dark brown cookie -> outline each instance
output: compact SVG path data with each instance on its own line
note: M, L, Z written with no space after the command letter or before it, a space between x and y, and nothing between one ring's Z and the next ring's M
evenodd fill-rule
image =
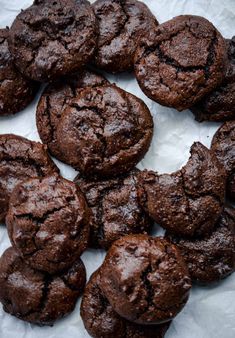
M28 140L22 137L11 134L0 135L0 222L4 221L7 212L10 195L16 184L26 179L37 176L42 177L59 171L54 163L48 155L46 146L39 143Z
M82 292L86 282L86 272L84 264L80 259L76 261L70 269L58 275L54 276L48 275L32 269L28 266L12 247L6 250L0 259L0 300L3 305L3 310L22 320L39 325L51 325L57 320L67 315L74 310L75 305L78 298Z
M113 73L128 71L133 69L134 61L134 55L140 39L147 35L147 33L155 28L159 24L149 9L144 3L136 0L98 0L92 5L99 24L99 29L98 46L94 61L97 67Z
M10 199L9 210L6 218L8 233L13 246L23 258L25 262L35 269L52 274L68 268L79 258L83 251L87 248L89 236L89 230L90 212L88 208L84 197L79 188L72 182L68 181L57 175L40 178L36 178L25 181L17 186L14 190Z
M225 208L219 219L213 232L209 235L202 239L188 240L167 233L166 236L170 241L178 246L188 266L189 272L192 280L198 283L206 284L218 281L226 277L235 271L235 209L231 207L225 207Z
M198 141L190 148L191 156L186 165L180 170L172 174L165 174L159 175L154 172L145 170L138 175L138 190L139 202L154 220L164 228L178 235L189 237L205 235L211 232L222 211L224 201L225 189L225 172L223 167L219 162L212 151L209 150Z
M90 241L90 245L93 247L102 247L106 249L116 240L125 235L139 233L147 233L151 228L153 222L147 215L139 204L137 193L137 184L136 175L139 170L136 169L126 175L120 176L116 178L104 180L91 181L79 175L75 178L75 182L85 195L88 202L89 207L91 207L93 216L91 224Z
M174 18L157 27L155 31L150 32L149 38L144 40L138 49L135 56L135 73L140 86L146 95L155 101L163 105L175 108L181 111L190 107L208 93L219 85L223 80L227 64L227 57L225 41L221 35L211 23L204 18L197 16L183 15Z
M84 70L79 73L75 75L68 77L62 79L56 82L49 84L45 89L38 103L36 116L37 128L41 139L43 143L47 145L52 155L59 159L63 161L63 157L58 146L58 142L56 136L56 132L57 125L60 119L64 109L68 104L71 99L78 96L82 88L91 87L108 84L108 81L104 77L88 70Z
M170 322L159 325L140 325L132 323L119 316L112 308L102 291L100 280L100 273L98 269L91 277L87 285L86 285L81 305L81 316L88 332L92 337L97 338L163 338L170 324Z
M211 147L214 152L219 160L224 166L226 170L227 176L227 192L229 197L233 200L235 200L235 121L231 121L223 124L218 130L215 134L213 138Z
M191 109L195 116L195 119L200 122L205 121L224 121L231 120L235 119L235 36L230 40L226 40L228 52L228 56L229 64L227 72L224 80L222 84L213 91L207 95L200 101L194 106Z
M7 39L9 34L9 29L0 29L0 115L7 115L14 114L24 109L33 99L35 95L38 88L36 82L26 79L16 68L13 62L13 58L9 51Z
M143 158L149 147L152 138L153 130L153 123L151 115L147 107L143 101L131 94L113 85L106 85L93 88L88 88L82 91L79 96L72 101L64 111L56 130L58 142L62 155L66 162L72 166L84 175L94 178L94 176L105 177L117 176L127 172L134 168L139 161Z
M22 73L31 78L38 81L47 81L71 73L85 65L91 58L95 50L97 41L97 25L95 16L92 8L90 4L87 0L35 0L32 6L23 11L17 16L10 29L9 47L14 57L15 63Z
M109 250L100 271L100 278L102 291L115 311L121 316L132 322L140 324L157 324L171 320L181 311L188 299L191 283L186 265L178 249L165 239L158 237L154 238L146 235L128 235L120 239L113 244Z

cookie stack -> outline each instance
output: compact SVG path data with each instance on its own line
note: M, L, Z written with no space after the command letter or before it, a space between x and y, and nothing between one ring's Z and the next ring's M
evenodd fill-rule
M174 318L187 302L191 286L191 282L186 265L178 249L167 241L159 237L154 238L146 235L129 235L123 237L115 242L111 247L107 254L103 264L92 276L86 287L81 306L81 315L85 326L92 337L155 337L160 338L164 336L170 324L170 320Z
M6 250L0 260L0 299L6 312L31 323L48 326L72 311L85 286L86 271L80 256L89 247L108 250L104 263L91 277L85 289L81 307L81 315L87 330L92 337L133 338L163 338L171 322L185 305L188 299L192 281L201 284L217 282L235 271L235 211L225 198L235 199L235 160L234 127L235 101L235 39L225 40L214 26L206 19L191 15L180 16L160 25L146 5L136 0L98 0L92 4L85 0L35 0L33 4L17 16L10 29L0 30L0 115L14 114L23 109L33 100L40 83L47 82L37 105L36 124L42 144L14 135L0 135L0 222L6 222L12 247ZM160 174L148 170L140 171L135 167L148 151L153 137L153 121L151 113L143 100L109 82L97 69L113 73L133 71L142 90L150 98L158 103L178 110L191 109L198 121L228 121L216 132L210 150L199 142L193 143L188 163L172 174ZM48 154L79 171L73 182L64 179ZM164 238L148 236L155 222L166 230Z
M6 221L8 233L13 247L6 250L0 260L0 298L6 311L21 319L40 325L51 325L56 320L68 314L74 309L76 302L84 287L86 280L86 272L84 264L80 259L81 254L87 247L89 236L89 229L90 213L83 195L75 184L64 179L56 173L52 175L25 180L17 185L11 194Z

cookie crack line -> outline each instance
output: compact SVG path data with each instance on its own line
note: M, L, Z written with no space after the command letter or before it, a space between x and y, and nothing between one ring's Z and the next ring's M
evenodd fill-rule
M5 161L8 165L9 161L11 163L18 163L22 165L22 164L26 166L32 166L34 167L36 171L38 176L40 177L45 176L41 167L37 162L32 159L28 158L26 159L18 156L14 158L12 157L4 156L0 161L1 163Z
M59 211L67 207L68 207L69 204L67 204L51 210L47 212L40 217L39 216L35 216L31 213L27 213L19 215L14 216L19 219L28 219L32 221L36 224L36 232L32 233L30 237L30 238L33 242L35 247L36 248L29 253L25 253L24 256L29 256L34 254L39 251L43 251L45 249L38 247L38 246L35 239L36 238L39 231L40 231L41 225L45 223L45 222L50 216ZM74 239L79 236L79 235L82 229L80 229L80 232L77 233L76 236L71 236L72 239ZM54 263L60 263L60 261L58 262L55 260L49 262ZM73 201L74 199L72 196L68 202Z
M102 113L103 112L99 110L98 107L94 106L90 107L84 106L81 107L76 104L77 103L72 103L70 106L74 108L79 112L83 110L89 110L93 112L98 116L100 117L102 121L102 125L100 126L102 129L104 135L106 120ZM102 160L105 160L106 158L106 154L105 149L107 149L107 143L105 137L100 133L96 132L94 132L94 133L100 141L101 142L103 146L101 150L102 156Z
M49 217L54 214L54 213L59 211L63 209L69 205L64 205L57 208L53 208L53 209L48 211L40 217L41 216L34 216L33 213L26 213L17 215L14 217L21 219L21 218L25 218L29 219L33 221L38 225L40 225L44 223L47 219Z
M127 145L126 147L123 147L114 153L107 157L105 153L105 151L101 151L102 155L102 161L109 161L120 153L132 147L135 147L143 141L144 136L148 134L148 132L152 130L150 126L147 126L145 130L142 132L139 128L138 116L134 116L136 117L135 121L137 125L134 131L138 130L139 136L138 134L138 138L136 137L131 145ZM77 110L77 112L84 110L90 110L94 112L102 119L104 125L106 123L106 119L104 117L102 113L96 106L90 107L85 106L81 107L76 104L77 103L71 103L73 104L69 105ZM97 133L95 133L97 137L101 142L102 143L104 148L106 149L107 147L107 143L105 138L102 134L95 132ZM104 131L104 126L102 126L103 128L103 133Z
M164 42L169 40L169 38L163 39L159 45L153 45L152 47L148 47L147 49L140 58L137 62L138 63L139 63L141 58L155 52L159 59L161 63L165 63L175 68L177 73L180 72L187 72L189 71L194 72L200 70L204 72L205 79L208 80L210 76L210 67L213 63L214 59L215 47L217 45L218 41L216 34L216 31L213 31L213 36L208 47L208 53L207 60L205 66L180 66L177 62L177 61L170 57L164 54L162 50L161 49L161 44ZM184 31L186 27L188 27L191 34L195 36L190 29L191 28L188 24L184 28L171 35L170 38L171 39L176 36L183 31ZM199 38L196 35L197 39Z
M114 190L118 190L122 188L124 180L124 178L118 178L118 181L113 183L111 187L107 187L100 192L99 194L99 198L97 207L98 211L97 216L97 223L96 223L98 226L97 234L98 240L105 240L104 225L103 220L102 220L104 212L103 211L103 200L106 195ZM91 205L88 200L88 204L89 204L91 208L97 206L95 205L93 206Z
M53 281L53 277L51 275L47 274L45 274L43 280L42 294L39 305L38 306L36 309L32 309L25 313L26 314L21 314L20 317L24 319L34 314L40 313L43 311L47 304L49 291L50 291L50 285Z
M60 278L63 282L66 287L72 291L76 292L80 292L82 290L78 288L70 283L69 282L64 276L59 276Z
M99 45L99 49L103 47L105 47L110 46L113 40L117 38L123 33L125 32L125 27L128 22L130 17L127 12L125 6L125 4L123 0L119 0L119 3L121 8L125 15L125 20L122 25L119 29L115 34L115 36L111 38L108 42L104 42L104 43ZM100 22L99 16L97 14L96 16Z
M185 184L185 179L182 170L180 170L180 173L182 181L182 186L186 200L187 206L186 204L187 210L187 215L189 216L190 222L189 227L193 224L195 223L192 217L190 205L190 200L192 200L194 201L203 197L212 197L215 201L219 203L220 207L224 206L223 205L223 202L222 202L220 197L215 194L207 192L200 193L198 196L195 196L188 191ZM195 228L194 233L198 231ZM203 224L203 220L202 222L201 226Z
M144 286L145 284L145 288L147 292L146 298L145 298L147 303L146 307L143 311L143 313L147 312L149 308L149 307L154 306L153 300L155 292L155 291L151 283L148 278L148 275L152 273L153 272L151 263L150 263L144 271L143 271L141 275L141 279L143 283Z

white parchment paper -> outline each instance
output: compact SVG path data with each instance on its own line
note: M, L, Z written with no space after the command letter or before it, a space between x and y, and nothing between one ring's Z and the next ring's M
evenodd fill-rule
M179 112L161 106L147 98L141 91L133 75L129 74L122 74L115 76L107 76L110 81L116 82L119 86L143 99L149 107L153 116L155 125L153 142L148 152L139 165L140 169L146 168L156 170L160 173L175 171L185 164L189 156L189 149L194 141L199 141L210 147L211 138L220 124L214 123L204 123L200 124L195 121L190 111ZM174 321L165 338L235 338L235 273L219 284L208 288L194 287L187 305ZM231 38L235 33L235 0L143 0L151 9L160 23L170 19L174 16L182 14L191 14L204 16L214 23L214 24L226 38ZM80 300L74 312L66 318L58 322L52 327L39 327L25 323L3 312L0 304L0 338L84 338L89 336L84 327L79 314ZM0 118L0 134L7 133L15 133L33 140L39 140L35 120L35 113L38 96L34 102L23 111L15 116ZM0 0L0 27L10 25L20 10L31 5L32 1L28 0ZM88 277L102 262L105 255L104 251L98 250L88 250L82 257L87 269ZM0 228L0 255L10 244L5 227L3 224ZM61 170L61 174L68 179L73 179L76 173L73 169L61 163L56 161Z

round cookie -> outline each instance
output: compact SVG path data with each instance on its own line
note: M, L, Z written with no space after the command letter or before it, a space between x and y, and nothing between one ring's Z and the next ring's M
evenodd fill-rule
M215 88L222 82L225 74L227 63L226 46L223 37L209 21L202 17L189 15L181 15L158 26L154 31L150 32L149 37L143 40L136 53L135 58L135 73L140 86L144 93L153 100L165 106L172 107L180 111L190 107Z
M165 174L159 175L154 172L146 170L138 174L138 190L139 202L147 213L160 225L167 230L178 235L187 237L204 236L211 232L223 209L225 190L225 172L223 167L219 162L213 152L198 142L193 144L190 151L191 155L186 165L180 170L171 174Z
M40 143L28 140L20 136L9 134L0 135L0 222L4 221L8 209L9 199L12 191L16 185L26 179L33 177L43 177L59 170L47 154L47 148Z
M124 338L163 338L170 324L170 322L158 325L140 325L132 323L119 316L112 308L106 297L104 295L102 291L102 286L100 282L100 273L98 269L91 277L85 288L81 305L81 316L88 333L95 338Z
M99 30L98 45L94 61L97 67L105 70L109 72L114 73L132 70L134 65L134 55L140 39L144 37L147 33L155 28L159 24L149 9L144 3L136 0L98 0L92 5L99 24Z
M9 47L14 57L15 62L20 71L28 77L38 81L45 82L73 72L84 66L91 58L95 50L97 42L97 25L95 16L90 3L86 0L35 0L32 6L20 12L11 26L9 40Z
M62 113L64 109L67 105L70 100L78 96L82 88L90 87L94 87L100 85L104 85L109 82L102 76L88 70L83 70L77 74L69 77L67 77L47 85L42 94L37 107L36 118L38 132L43 143L47 145L49 150L52 155L59 159L63 161L63 157L58 146L58 143L55 130L56 132L57 125L61 117Z
M158 237L153 238L146 235L128 235L120 239L113 244L109 250L100 271L100 279L103 293L115 311L121 316L132 322L139 324L159 324L173 319L182 309L188 300L191 283L186 265L178 249L165 239Z
M92 210L93 217L91 222L90 243L91 247L101 247L107 249L114 241L127 234L142 233L147 233L151 228L153 221L151 220L140 206L138 201L136 175L139 171L136 169L126 175L120 176L116 178L104 180L90 181L79 175L75 178L75 182L85 195L89 206Z
M7 115L14 114L24 109L33 99L35 95L38 88L36 82L26 79L16 68L13 62L13 58L9 51L7 39L9 34L9 29L0 29L0 89L0 115Z
M84 264L80 259L76 261L70 269L58 275L54 276L48 275L32 269L28 266L12 247L6 250L0 259L0 300L3 305L3 310L22 320L39 325L52 325L57 320L67 315L74 310L78 298L82 292L86 282L86 272Z
M229 197L233 200L235 200L235 121L230 121L225 123L218 129L213 138L211 148L215 153L218 159L224 166L226 170L227 176L227 192Z
M200 101L194 106L190 108L194 114L196 120L200 122L205 121L217 121L215 122L231 120L235 119L235 36L230 40L226 40L228 51L228 56L229 64L227 72L224 80L222 84L213 91L207 95Z
M52 274L69 268L80 256L87 247L89 236L89 230L90 212L88 208L84 197L79 188L72 182L68 181L57 175L53 175L42 178L36 178L25 181L17 186L12 193L10 200L9 209L6 219L8 232L12 245L19 253L27 264L29 264L32 268Z
M176 244L187 263L190 275L193 281L203 284L207 284L218 281L226 277L235 271L235 209L231 207L225 207L225 208L218 221L215 228L211 234L202 239L197 239L187 240L167 233L166 236L172 243Z
M107 85L103 86L84 89L68 106L64 111L56 130L59 147L66 163L71 165L85 176L93 177L97 176L106 178L123 174L134 168L138 162L142 159L149 148L153 132L153 122L152 117L147 107L143 101L131 94L113 85Z

